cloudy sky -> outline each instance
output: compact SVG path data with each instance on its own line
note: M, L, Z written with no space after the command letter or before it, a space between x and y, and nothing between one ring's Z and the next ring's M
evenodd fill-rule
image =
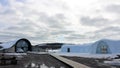
M32 43L32 44L36 44L46 42L56 42L75 43L83 43L95 41L101 39L115 39L120 40L120 0L0 0L0 40L3 42L16 39L19 38L25 38L29 39Z

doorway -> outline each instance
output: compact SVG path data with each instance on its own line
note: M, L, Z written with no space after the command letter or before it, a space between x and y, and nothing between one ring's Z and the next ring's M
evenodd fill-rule
M70 48L67 48L67 52L70 52Z

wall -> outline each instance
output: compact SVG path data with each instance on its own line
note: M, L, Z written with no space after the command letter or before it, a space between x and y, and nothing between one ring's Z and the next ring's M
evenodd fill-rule
M90 53L91 51L90 47L92 46L88 46L84 45L86 46L78 45L73 45L67 46L69 45L63 45L61 49L61 52L68 52L68 47L69 49L69 53Z

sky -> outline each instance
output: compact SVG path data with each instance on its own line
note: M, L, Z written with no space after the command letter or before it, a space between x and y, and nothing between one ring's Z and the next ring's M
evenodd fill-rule
M25 38L31 41L32 44L37 44L49 42L56 42L69 43L73 43L78 44L92 42L101 39L111 39L120 40L120 0L0 0L0 41L3 42L9 41L20 38Z

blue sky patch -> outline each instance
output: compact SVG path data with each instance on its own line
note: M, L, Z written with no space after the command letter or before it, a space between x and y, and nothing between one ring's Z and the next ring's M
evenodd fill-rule
M0 0L0 4L4 6L8 6L9 5L9 1L7 0Z

